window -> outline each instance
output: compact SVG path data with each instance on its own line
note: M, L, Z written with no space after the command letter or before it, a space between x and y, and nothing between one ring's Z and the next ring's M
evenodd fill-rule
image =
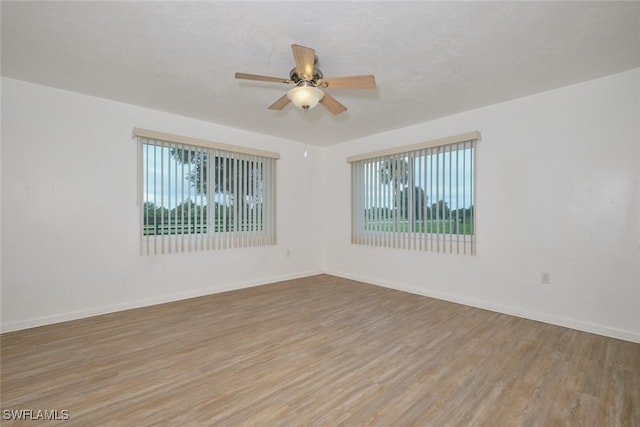
M146 254L181 252L268 245L275 245L275 170L278 154L242 148L139 129L135 129L134 134L138 140L141 241L141 253Z
M352 244L475 255L475 153L476 141L481 137L478 132L466 134L401 148L356 156L349 158L352 172Z

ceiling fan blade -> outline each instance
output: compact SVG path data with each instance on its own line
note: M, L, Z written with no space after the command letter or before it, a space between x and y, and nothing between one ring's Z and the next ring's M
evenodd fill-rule
M283 83L287 84L292 83L290 80L281 78L265 76L252 74L242 73L235 73L235 78L240 79L260 81Z
M337 115L346 111L348 109L334 98L325 92L324 96L319 102L333 114Z
M285 95L278 99L278 100L268 107L268 109L275 110L281 110L287 105L290 103L290 100L286 94Z
M294 44L292 46L293 54L296 66L296 73L304 80L310 80L313 76L313 71L315 63L315 53L314 49L309 48Z
M335 89L372 89L376 87L375 78L373 75L363 75L361 76L338 77L332 78L325 78L318 81L318 85L326 82L328 88Z

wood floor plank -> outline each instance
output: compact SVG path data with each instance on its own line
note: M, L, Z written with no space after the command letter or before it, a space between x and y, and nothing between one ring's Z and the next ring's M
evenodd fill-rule
M0 335L0 404L3 425L137 425L257 425L261 426L318 425L551 426L640 426L640 344L618 340L325 275L321 275L9 333ZM67 410L69 420L10 421L4 418L7 410Z

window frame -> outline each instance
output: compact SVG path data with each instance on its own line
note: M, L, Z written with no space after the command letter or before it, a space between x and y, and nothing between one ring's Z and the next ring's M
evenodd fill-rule
M476 255L477 160L477 142L482 138L478 131L415 144L352 156L346 159L351 165L351 244L391 248L408 249L420 251ZM425 163L435 158L437 167L442 158L442 172L433 173L433 163L429 170ZM461 172L463 177L462 187L464 192L467 180L471 181L465 190L470 193L459 196L458 180ZM468 150L469 156L461 170L459 163L460 152L465 156ZM455 200L452 196L454 177L456 183ZM370 225L378 222L378 229L372 230ZM457 232L462 225L463 233ZM442 183L436 181L442 176ZM448 158L448 166L443 162ZM427 191L427 183L432 189ZM441 174L448 173L448 178ZM428 169L431 176L427 178ZM469 204L465 205L468 196Z
M280 154L158 132L134 127L133 134L138 144L138 202L140 213L140 252L145 255L272 245L276 245L276 165ZM149 168L149 157L145 165L145 149L161 153L160 172L156 171L157 160L154 156L154 191L145 193L145 179L148 180ZM172 208L170 193L166 201L162 185L158 194L155 179L159 174L161 183L171 185L171 179L175 177L175 186L179 180L183 189L180 193L175 187L176 194ZM163 233L148 233L149 215L145 216L150 202L154 210L154 224L157 224L156 212L159 208L162 214L161 222ZM184 190L185 170L190 174L195 169L199 174L199 185L205 188ZM194 206L195 212L192 221L190 209L185 224L184 209L180 208L180 222L177 216L179 206ZM198 153L200 166L196 167L191 163L190 153ZM181 160L165 150L185 150L178 155L187 161ZM174 219L170 216L173 209L176 220L182 232L172 228ZM239 203L232 201L240 195L247 202ZM261 199L259 208L255 203L256 196ZM218 228L221 218L224 226L223 231ZM225 166L229 167L228 175L223 175ZM224 204L219 201L230 198L231 202ZM165 222L169 224L169 233L165 232ZM233 182L234 188L226 187L229 182ZM215 191L220 186L227 189L223 191ZM169 161L165 170L164 157ZM164 218L165 209L170 213ZM256 171L261 175L257 179ZM160 206L156 203L160 197ZM232 223L226 221L232 217ZM183 178L178 178L180 172Z

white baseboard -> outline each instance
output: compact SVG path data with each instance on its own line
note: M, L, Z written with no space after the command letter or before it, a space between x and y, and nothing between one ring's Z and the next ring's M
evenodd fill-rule
M254 280L227 284L213 288L200 289L188 292L170 294L123 303L58 314L20 321L7 323L0 325L0 333L9 332L41 326L116 312L126 310L171 302L240 289L263 285L282 281L296 279L321 274L321 271L307 271L288 275L275 276L258 280Z
M532 311L518 307L500 304L474 299L462 297L455 295L433 291L423 289L380 280L370 277L355 275L337 271L326 271L323 273L335 276L397 290L447 301L523 318L565 327L591 333L638 343L640 343L640 333L612 328L578 320Z
M640 343L640 333L612 328L568 318L527 310L520 307L510 306L433 291L423 289L385 281L374 278L351 274L338 271L310 271L255 280L228 284L220 287L200 289L189 292L165 295L118 304L59 314L3 324L0 327L2 333L73 320L120 311L187 299L229 291L322 274L326 274L429 297L515 316L596 334L633 342Z

